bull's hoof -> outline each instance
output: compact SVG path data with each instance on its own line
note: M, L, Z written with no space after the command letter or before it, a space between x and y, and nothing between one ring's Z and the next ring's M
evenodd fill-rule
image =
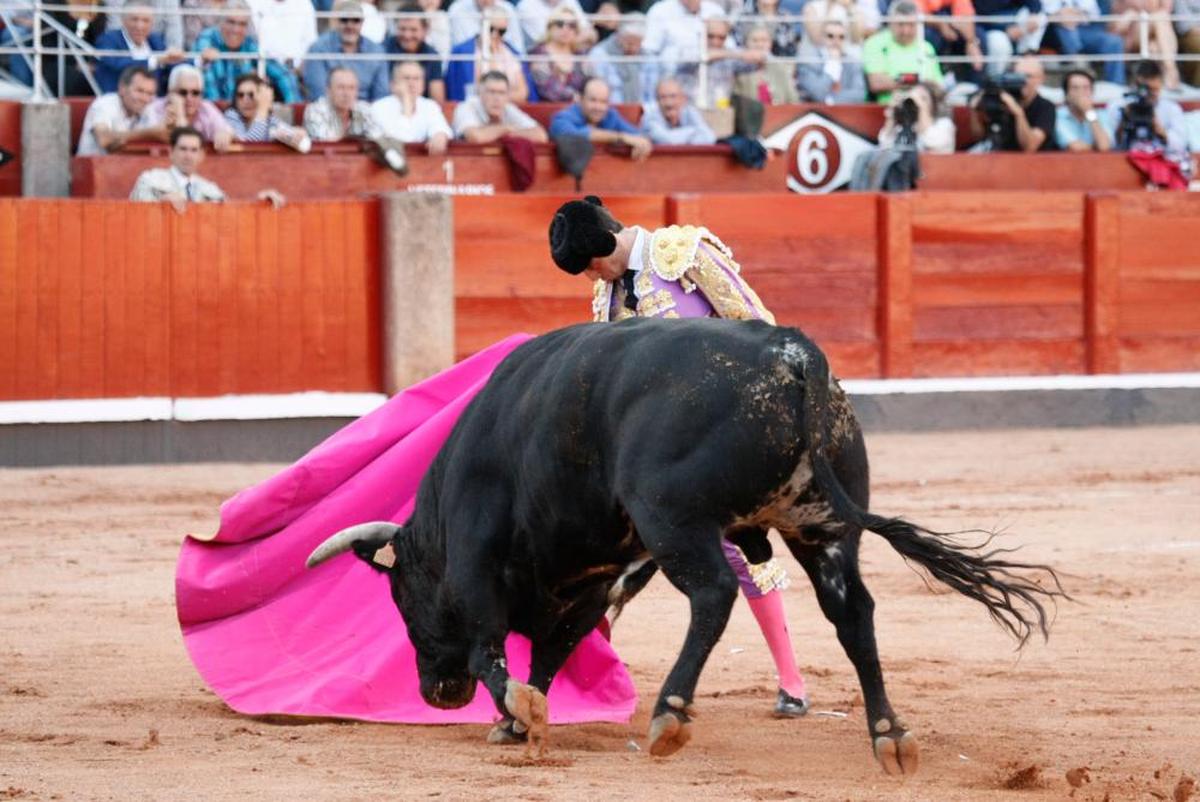
M664 757L672 755L688 743L691 738L691 723L678 713L667 711L653 718L651 724L649 734L649 753L656 757Z
M514 719L503 719L495 724L487 736L487 743L502 745L509 745L527 742L528 737L527 731L515 729L520 726Z
M875 737L873 741L874 755L887 775L898 776L911 776L917 772L919 765L919 748L917 739L911 732L898 731Z
M537 689L532 686L509 679L506 686L505 705L508 711L527 733L527 754L539 756L544 756L548 732L548 707L546 697Z

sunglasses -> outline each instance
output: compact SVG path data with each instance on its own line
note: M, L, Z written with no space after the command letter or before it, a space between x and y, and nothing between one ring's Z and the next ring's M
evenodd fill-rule
M846 39L846 36L843 34L826 34L826 39L832 41L842 41Z
M189 96L200 97L202 94L202 90L198 89L179 89L173 90L174 94L182 96Z
M550 23L550 27L557 27L564 28L577 29L578 27L577 23L568 21L558 20Z
M252 91L240 91L235 94L237 99L256 99L257 95L256 91L250 90Z
M490 30L492 35L497 36L503 36L507 31L507 27L492 27Z
M347 24L354 25L361 25L363 21L361 18L339 18L338 21L340 24L347 25Z

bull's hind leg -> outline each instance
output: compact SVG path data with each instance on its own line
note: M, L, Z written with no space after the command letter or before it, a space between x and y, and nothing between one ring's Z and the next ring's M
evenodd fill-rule
M919 759L918 741L893 710L886 694L877 648L873 619L874 602L863 582L858 567L859 533L850 533L825 546L808 545L794 538L786 539L787 544L810 578L823 613L835 627L839 640L857 672L863 694L869 730L876 758L889 775L910 775L917 770Z
M692 702L700 673L709 655L725 629L738 589L737 579L721 551L719 528L715 525L676 527L664 525L653 517L644 515L634 519L644 543L669 581L689 598L691 612L689 626L683 647L661 690L654 709L649 735L649 752L655 756L667 756L681 748L691 739L691 721L695 714Z

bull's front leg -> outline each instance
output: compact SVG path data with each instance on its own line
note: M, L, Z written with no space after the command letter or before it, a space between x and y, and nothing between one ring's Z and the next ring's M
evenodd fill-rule
M548 707L544 692L529 684L522 683L509 675L504 650L504 639L489 644L482 644L473 650L470 662L470 671L487 687L502 718L489 734L488 741L495 743L506 743L527 737L530 753L544 754L548 727Z
M700 674L711 652L724 630L738 592L737 579L722 553L719 526L665 527L651 515L634 520L645 544L669 581L689 598L690 620L683 648L663 686L654 709L649 735L649 752L661 758L681 749L691 738L691 722L695 715L693 699Z
M873 620L874 601L863 583L858 566L858 534L851 534L825 546L813 546L788 537L785 541L810 578L823 613L835 627L840 642L856 670L863 694L869 732L875 757L887 773L893 775L910 775L916 772L919 764L919 749L916 737L892 708L886 694L878 653Z

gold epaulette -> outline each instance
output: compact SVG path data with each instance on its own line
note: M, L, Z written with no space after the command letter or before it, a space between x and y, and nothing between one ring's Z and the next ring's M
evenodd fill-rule
M706 230L699 227L683 225L676 225L658 229L651 234L650 255L651 267L660 278L669 281L678 281L690 267L695 256L701 236Z

